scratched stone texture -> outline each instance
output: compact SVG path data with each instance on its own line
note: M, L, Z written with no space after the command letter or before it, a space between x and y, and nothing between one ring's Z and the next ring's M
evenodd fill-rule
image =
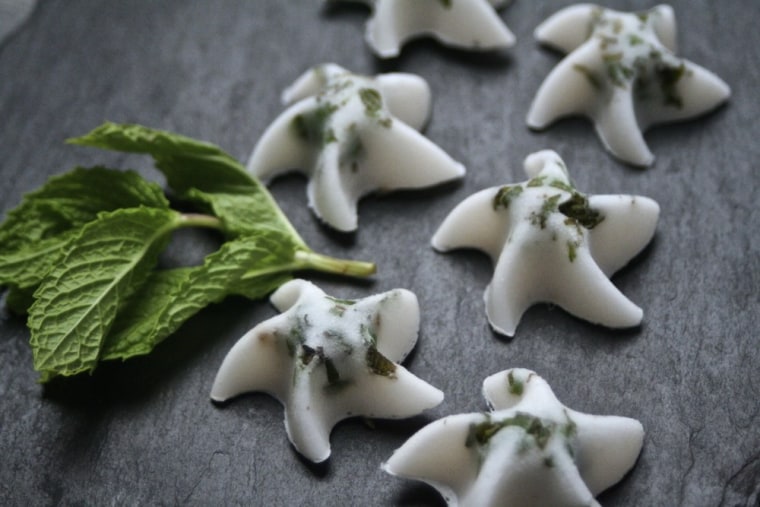
M160 178L147 159L64 145L65 138L84 133L105 120L143 123L215 142L244 161L261 133L280 111L279 92L311 65L331 60L357 72L409 71L429 79L435 106L426 134L469 169L463 182L431 190L370 197L361 202L359 233L341 238L323 228L306 209L303 178L289 176L273 184L273 193L308 243L326 254L377 261L379 272L370 282L304 274L338 297L360 297L402 286L418 294L423 313L419 344L406 367L445 392L445 403L421 417L394 422L353 419L339 424L332 433L333 455L325 465L313 466L300 459L286 440L281 405L265 395L247 395L224 407L213 406L207 394L221 360L240 334L276 312L266 301L230 300L199 313L149 357L101 366L92 376L38 385L23 320L0 308L0 505L373 505L434 506L443 502L432 488L386 475L378 466L413 432L439 416L487 409L480 393L483 377L509 367L531 367L547 379L562 402L579 411L637 417L646 429L645 445L637 465L621 482L598 498L604 506L758 506L760 494L760 218L756 205L760 179L759 163L760 5L756 0L674 0L681 55L714 71L733 86L730 104L696 121L653 129L646 137L658 160L648 171L629 168L607 156L586 120L565 120L542 134L530 132L523 122L534 91L560 57L532 40L534 26L568 2L518 0L500 13L518 37L518 45L508 52L482 55L449 50L425 40L408 45L398 60L379 62L362 42L368 10L360 5L325 7L317 0L120 1L46 0L0 45L0 212L2 216L48 177L80 164L135 168L151 179ZM450 209L469 194L489 186L524 180L522 161L531 151L552 147L563 156L579 189L591 193L635 193L655 198L663 209L655 241L612 281L646 312L642 327L621 333L590 325L548 305L536 305L524 317L513 340L496 338L487 327L481 295L492 272L486 255L464 251L441 256L428 247L431 235ZM162 262L168 265L196 262L216 245L212 237L188 232L177 237ZM648 8L651 1L605 1L606 6L625 10Z

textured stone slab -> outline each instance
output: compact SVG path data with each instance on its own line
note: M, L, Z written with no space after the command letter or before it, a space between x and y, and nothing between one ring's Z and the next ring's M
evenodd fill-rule
M658 160L646 171L625 167L605 153L587 121L567 120L540 134L527 130L524 116L537 87L560 57L533 42L532 28L568 2L518 0L500 14L516 32L517 46L504 54L480 55L449 50L426 40L407 45L399 59L380 63L361 39L368 11L360 6L321 7L319 1L227 0L215 2L46 0L0 49L0 214L48 177L76 165L108 164L135 168L152 178L159 177L144 158L115 155L63 145L64 138L86 132L104 120L142 123L214 141L244 161L265 128L280 113L279 92L312 65L330 60L358 72L398 71L419 73L430 82L435 103L426 135L469 168L464 182L431 191L371 197L359 204L360 230L352 237L338 237L325 231L305 208L304 179L293 177L275 182L273 192L308 243L321 252L377 261L380 271L371 283L305 275L336 296L356 298L402 286L416 292L422 309L421 340L405 366L446 393L445 401L426 416L399 422L348 420L332 431L333 457L323 466L311 467L292 450L282 428L282 407L265 395L251 395L220 409L209 402L209 389L222 358L243 332L276 312L266 303L233 299L201 313L149 357L102 367L94 375L41 387L35 380L24 322L0 309L0 503L7 505L97 504L394 505L441 505L434 490L384 474L378 466L417 429L433 418L485 409L479 391L484 376L512 367L529 368L544 376L564 403L584 412L616 414L640 419L647 433L639 463L621 483L598 498L603 505L756 505L760 494L760 356L758 344L760 277L757 194L760 188L757 85L760 81L756 1L673 0L679 27L679 54L718 73L735 91L729 105L700 120L652 130L646 138ZM611 280L645 311L642 327L616 333L575 319L557 308L539 304L526 313L513 340L498 339L488 329L481 295L493 272L486 256L472 251L438 255L428 245L433 232L454 205L477 190L523 179L523 157L544 147L556 150L570 167L577 186L590 193L635 193L656 199L663 208L654 243ZM197 261L214 244L204 235L182 234L164 260L168 263ZM615 9L648 9L649 2L607 2Z

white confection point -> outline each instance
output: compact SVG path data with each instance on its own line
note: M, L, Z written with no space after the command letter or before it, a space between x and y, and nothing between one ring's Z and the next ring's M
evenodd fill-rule
M634 465L643 445L644 430L640 422L626 417L589 415L569 409L558 400L545 380L532 371L524 369L511 369L492 375L484 381L483 392L492 410L486 413L459 414L446 417L427 425L410 438L381 467L391 475L424 481L437 489L450 506L475 507L495 507L506 505L513 507L598 505L594 497L620 480Z
M481 190L466 199L451 211L432 238L432 246L441 252L459 248L474 248L486 252L494 262L494 275L484 294L487 318L495 332L508 336L513 336L522 315L532 305L539 302L554 303L577 317L612 328L624 328L640 325L643 311L623 295L608 278L624 266L648 244L654 234L659 215L659 207L655 201L642 196L620 195L586 196L574 188L563 160L553 151L545 150L527 156L524 167L530 179L524 182Z
M381 58L393 58L398 56L403 45L408 41L429 35L445 45L457 48L484 51L511 48L515 43L515 37L501 19L495 9L503 7L511 2L508 0L343 0L368 4L373 11L372 17L367 24L365 39L377 56ZM341 0L327 0L332 3Z
M637 13L624 13L590 4L578 4L560 10L536 28L535 36L541 43L569 54L554 68L541 85L531 105L527 118L528 127L542 130L561 117L579 115L588 117L594 124L597 133L606 149L617 158L632 165L645 167L653 164L654 158L642 135L650 126L693 118L715 109L730 97L730 87L713 73L687 60L676 56L676 26L674 12L670 6L662 5Z
M324 64L308 71L283 92L282 101L289 106L266 130L254 149L248 163L248 171L265 181L291 171L300 171L308 177L307 194L308 203L318 217L333 228L347 233L358 228L357 204L361 197L372 192L428 187L463 177L465 168L417 131L423 128L430 114L431 95L428 83L417 75L393 73L370 77L351 73L336 64Z
M257 391L269 393L284 404L286 432L294 447L309 460L320 463L330 456L329 434L339 420L354 416L400 418L416 415L439 404L443 399L443 393L415 376L398 363L404 359L416 343L419 325L419 308L416 296L407 290L399 289L357 300L331 298L315 285L303 280L293 280L280 287L270 298L274 306L283 313L263 322L244 335L229 351L218 372L211 390L211 399L221 402L246 392Z

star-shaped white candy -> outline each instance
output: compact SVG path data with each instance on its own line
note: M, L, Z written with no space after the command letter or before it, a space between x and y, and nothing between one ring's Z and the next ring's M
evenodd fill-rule
M465 171L463 166L418 132L425 124L429 114L431 101L429 87L423 79L412 74L392 73L369 77L353 74L334 64L325 64L308 71L283 93L283 101L288 104L293 103L264 133L249 159L248 170L265 181L287 171L300 170L310 178L307 188L308 202L318 217L337 230L349 232L357 228L357 203L360 197L371 192L425 187L462 177Z
M562 116L585 115L594 122L597 132L605 146L615 157L634 165L649 166L655 158L646 145L642 132L652 125L691 118L712 110L729 98L730 92L728 85L713 73L693 63L675 56L676 27L672 8L664 4L640 13L624 13L588 4L579 4L561 10L549 18L536 29L535 34L540 42L570 54L555 67L539 89L528 114L527 123L531 128L543 129Z
M580 318L614 328L637 326L642 320L642 310L623 295L609 280L609 276L629 262L652 239L659 214L658 204L647 197L623 195L598 195L587 197L573 187L564 163L554 151L546 150L529 155L524 166L530 180L519 184L490 188L476 193L459 204L448 216L433 237L432 244L437 250L445 251L457 248L477 248L490 255L495 265L494 275L485 293L486 311L490 323L496 332L512 337L523 312L534 303L543 301L555 303Z
M368 4L373 10L373 15L367 24L366 40L378 57L385 58L398 57L401 47L406 41L423 36L431 36L446 45L458 48L484 50L506 49L514 45L515 37L502 21L495 10L508 4L510 0L329 0L327 2L350 1Z
M383 465L384 470L394 475L421 480L435 487L446 499L450 506L496 507L501 506L518 507L599 505L593 497L619 481L635 463L643 442L643 427L637 420L623 417L591 415L571 410L559 402L545 380L530 370L512 369L490 376L484 381L483 392L493 411L449 416L429 424L414 435Z
M242 337L227 354L218 372L211 391L211 398L216 401L224 401L245 392L260 391L270 393L283 403L285 410L285 424L288 437L297 450L311 461L322 462L330 456L329 435L334 425L341 420L353 416L400 418L416 415L439 404L443 398L443 393L415 376L397 363L403 360L416 343L419 324L419 309L416 296L407 290L399 289L355 301L332 298L306 280L293 280L280 287L270 298L274 306L283 313L258 325Z

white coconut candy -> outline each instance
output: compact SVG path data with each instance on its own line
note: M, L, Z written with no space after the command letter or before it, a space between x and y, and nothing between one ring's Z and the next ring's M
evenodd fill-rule
M528 113L527 122L532 129L544 129L560 117L582 115L591 119L605 147L616 157L632 165L650 166L654 158L642 135L650 126L692 118L714 109L730 97L730 87L713 73L689 61L676 56L676 26L672 7L665 5L637 13L624 13L589 4L579 4L562 9L550 17L535 30L535 36L542 43L569 54L552 71L540 87Z
M399 364L416 344L419 325L419 307L416 295L406 290L398 289L358 300L339 299L328 296L319 288L304 280L293 280L280 287L270 298L274 306L283 313L256 326L242 337L227 354L218 372L211 391L211 399L222 402L245 392L262 391L272 395L284 404L286 431L291 442L302 455L314 462L322 462L330 456L329 434L336 423L351 416L386 418L403 418L416 415L439 404L443 399L443 393L415 376Z
M417 131L425 125L430 112L431 96L429 87L425 80L413 74L393 73L369 77L351 73L336 64L325 64L308 71L283 93L283 102L293 105L280 115L264 133L254 149L247 166L249 172L266 181L286 172L300 171L310 179L307 188L308 204L319 218L337 230L347 232L356 231L358 224L357 201L367 193L427 187L463 177L465 168Z
M628 195L604 195L586 196L574 188L562 159L554 151L546 150L529 155L524 164L530 180L517 184L494 187L478 192L464 200L446 218L432 239L432 246L441 252L461 248L476 248L490 255L495 266L493 277L485 292L486 311L490 324L496 332L512 337L524 311L536 302L553 302L577 317L612 328L627 328L641 323L643 311L622 294L608 278L624 266L646 246L653 236L659 215L659 205L650 198Z
M567 408L558 400L545 380L532 371L524 369L510 369L488 377L483 383L483 393L493 411L449 416L425 426L399 448L383 466L384 470L392 475L424 481L437 489L445 498L449 506L474 507L514 507L599 505L594 497L620 480L633 467L643 445L644 430L639 421L625 417L590 415Z
M409 40L429 36L448 46L457 48L483 51L504 49L512 47L516 41L513 34L500 18L496 10L509 4L509 0L328 0L328 4L342 1L351 1L369 5L373 12L366 29L366 40L376 55L382 58L390 58L398 56L403 45Z

